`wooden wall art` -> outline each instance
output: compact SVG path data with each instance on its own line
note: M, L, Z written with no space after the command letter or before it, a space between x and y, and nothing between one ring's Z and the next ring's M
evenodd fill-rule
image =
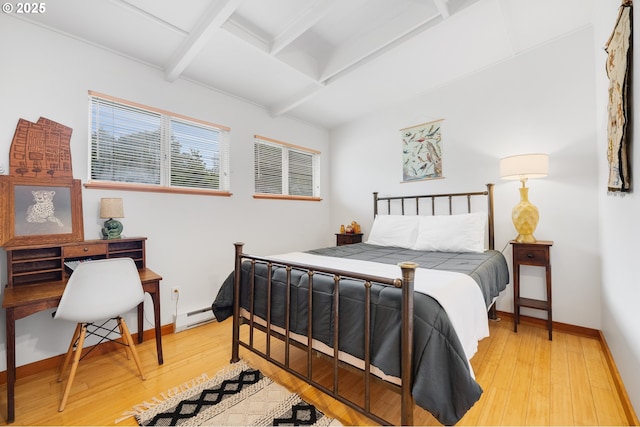
M609 81L608 119L607 128L608 141L607 158L609 166L608 183L608 192L627 192L631 190L630 181L630 172L628 150L628 129L630 113L630 107L628 103L628 91L631 77L632 31L632 17L633 13L631 0L623 0L614 29L605 47L607 54L606 70Z
M19 119L12 142L9 155L9 174L18 177L49 178L73 178L70 145L72 129L48 119L40 117L36 123L23 119Z
M72 129L48 119L40 117L36 123L23 119L19 119L9 152L9 175L0 175L0 247L80 241L84 239L83 232L82 197L80 180L73 179L70 143Z

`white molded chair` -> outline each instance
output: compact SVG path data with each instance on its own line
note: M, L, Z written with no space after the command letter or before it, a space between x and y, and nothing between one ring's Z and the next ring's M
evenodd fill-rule
M101 342L108 338L109 334L117 329L108 329L103 326L111 319L115 320L122 340L127 349L127 358L130 352L144 381L145 376L129 330L121 315L138 306L144 300L144 293L136 266L132 258L116 258L103 260L87 261L79 264L71 275L62 296L53 318L76 322L77 326L64 361L58 381L62 380L73 354L73 362L59 409L63 412L81 356L85 337L92 334L102 337ZM103 330L107 330L106 336L99 333Z

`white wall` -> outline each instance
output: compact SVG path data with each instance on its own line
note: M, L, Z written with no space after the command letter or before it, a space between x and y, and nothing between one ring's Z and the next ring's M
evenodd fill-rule
M73 128L71 143L74 177L86 181L88 174L88 89L231 127L231 198L83 189L85 239L98 238L102 221L97 217L100 197L123 197L126 217L122 220L126 236L147 236L147 265L162 275L161 289L162 325L170 323L177 307L170 298L169 289L177 285L181 290L177 312L185 312L211 304L222 281L233 269L233 241L243 241L247 252L257 254L276 253L329 245L334 241L328 221L329 211L328 134L326 130L285 118L271 118L262 108L180 79L172 84L164 80L162 71L2 14L0 18L0 55L3 59L0 74L0 162L7 170L9 147L19 118L35 121L42 116ZM253 138L254 133L320 150L324 157L321 170L322 202L253 200ZM52 321L49 311L17 321L17 366L64 353L72 332L71 326ZM152 327L151 304L147 301L145 330ZM0 347L0 369L7 367L3 343ZM0 276L6 278L6 258L2 251ZM3 326L0 330L0 341L5 342ZM137 325L131 318L130 326L134 331Z
M637 414L640 409L640 333L640 275L638 271L640 228L638 219L640 214L640 199L638 195L640 184L638 169L640 165L640 149L633 147L637 139L640 107L640 98L638 88L640 72L636 65L632 80L635 80L631 108L631 118L632 128L629 140L631 144L632 192L624 195L607 194L607 125L608 83L604 65L607 58L603 48L611 33L617 17L620 1L608 0L604 2L596 2L596 9L594 15L597 84L598 164L599 168L598 185L601 245L599 250L602 254L602 329L624 382L627 391ZM640 46L638 32L634 31L634 46ZM634 22L639 22L640 15L635 7Z
M482 191L485 183L495 182L496 248L501 250L516 234L511 221L511 209L519 200L518 181L501 181L499 177L499 158L509 155L536 152L550 153L550 170L548 178L528 181L530 201L539 207L541 219L535 234L539 240L552 240L553 316L555 321L597 329L601 328L600 281L600 262L598 232L598 188L593 51L593 34L589 27L571 35L533 50L397 105L333 130L331 134L332 202L332 224L355 219L363 224L365 232L369 232L372 219L371 193L376 190L382 195L444 193L471 190ZM401 184L401 142L399 129L443 118L443 179ZM523 291L537 297L543 297L543 268L523 268ZM498 310L512 311L512 288L510 285L498 301ZM509 245L504 252L511 265L511 249ZM545 313L526 311L531 315L545 318ZM354 174L367 179L353 179Z

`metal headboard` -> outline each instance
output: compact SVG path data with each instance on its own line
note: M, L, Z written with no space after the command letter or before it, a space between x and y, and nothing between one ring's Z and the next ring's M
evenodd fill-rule
M435 215L436 203L436 199L448 199L448 215L453 214L453 198L466 198L467 202L467 212L471 213L471 201L472 197L487 197L488 221L488 239L489 249L495 249L494 213L493 202L493 183L486 184L487 190L480 192L452 193L424 195L404 196L393 196L379 197L377 192L373 192L374 206L374 218L379 212L378 207L380 201L386 201L387 209L387 214L391 214L392 200L400 203L401 214L405 216L405 200L410 200L415 202L415 215L420 215L420 199L431 199L431 215Z

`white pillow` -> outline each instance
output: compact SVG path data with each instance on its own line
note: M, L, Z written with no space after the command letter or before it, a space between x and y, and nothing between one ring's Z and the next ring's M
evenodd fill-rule
M410 216L400 215L377 215L372 226L372 228L366 243L382 246L392 246L406 248L411 248L415 243L418 231L419 217L415 215Z
M479 212L474 213L455 215L447 215L421 216L416 241L412 248L416 250L451 252L483 252L485 245L485 230L487 214Z

